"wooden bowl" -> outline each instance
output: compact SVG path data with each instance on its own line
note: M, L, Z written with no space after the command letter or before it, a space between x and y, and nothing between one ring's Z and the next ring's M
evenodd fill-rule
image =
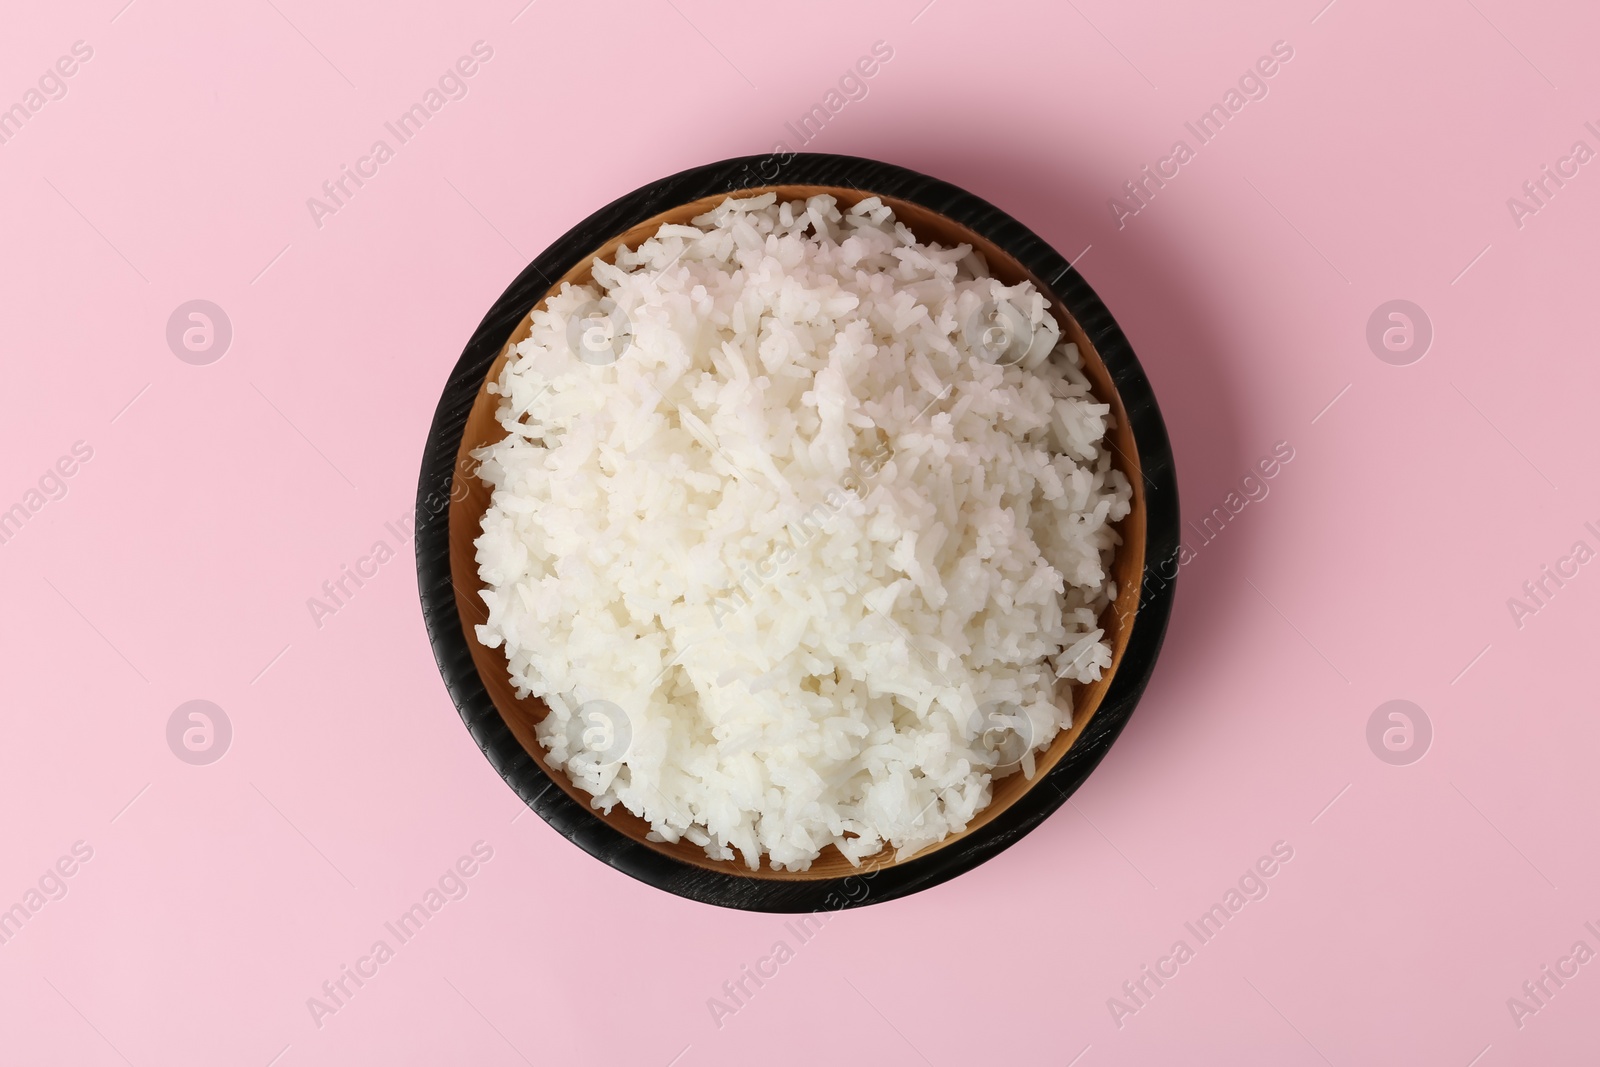
M418 493L417 550L422 607L442 674L463 719L490 761L525 802L572 841L607 863L660 888L708 903L763 911L798 911L872 904L937 884L989 858L1013 843L1062 803L1099 761L1133 710L1153 668L1170 610L1178 540L1176 486L1170 450L1155 399L1122 333L1082 278L1049 246L999 210L952 186L887 164L841 156L793 154L735 159L680 173L625 196L582 222L533 262L501 297L468 343L441 400L429 438ZM497 379L511 346L529 335L528 312L564 283L588 283L594 258L610 259L620 244L635 247L664 223L686 223L732 193L753 195L772 190L784 201L829 192L844 206L878 195L922 241L972 245L984 255L994 275L1010 285L1026 278L1046 294L1066 340L1076 341L1097 399L1112 405L1114 461L1133 485L1132 511L1117 527L1123 539L1112 566L1119 594L1102 616L1114 661L1097 683L1070 686L1074 722L1040 755L1031 781L1018 772L995 782L992 801L965 830L898 862L889 848L854 867L831 845L805 872L751 871L740 861L715 861L687 840L674 844L648 840L649 824L618 805L605 815L590 806L591 796L549 763L534 730L548 710L539 699L515 697L503 651L479 643L474 628L486 620L473 545L490 492L474 475L473 451L503 437L486 384Z

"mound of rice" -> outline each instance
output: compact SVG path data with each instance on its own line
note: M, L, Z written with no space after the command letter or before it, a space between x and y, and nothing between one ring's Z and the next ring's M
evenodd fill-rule
M650 823L654 839L695 842L711 857L802 871L831 844L854 864L888 846L901 859L965 827L989 802L995 776L1034 773L1033 756L1072 721L1066 684L1096 680L1112 659L1097 618L1117 592L1108 570L1132 491L1102 442L1110 419L1035 287L1001 285L971 248L922 244L874 197L842 213L830 195L781 204L772 194L734 199L594 265L594 284L553 294L491 387L507 437L475 454L493 497L475 545L489 618L478 639L505 651L515 689L550 705L537 734L550 759L607 812L618 802Z

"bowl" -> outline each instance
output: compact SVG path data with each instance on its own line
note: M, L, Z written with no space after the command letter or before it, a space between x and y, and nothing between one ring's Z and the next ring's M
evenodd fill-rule
M498 298L468 342L444 389L428 437L418 487L416 552L423 616L444 682L469 732L496 770L524 802L566 838L612 867L662 890L705 903L746 910L792 912L859 907L923 890L973 868L1016 842L1061 805L1096 766L1133 712L1153 670L1170 614L1179 537L1175 472L1166 431L1149 384L1114 318L1074 268L1044 241L992 205L950 184L889 164L847 156L794 153L781 156L736 158L674 174L624 196L586 218L537 257ZM730 194L757 195L770 189L786 200L829 192L844 206L878 195L922 241L972 244L1007 285L1027 278L1046 294L1066 340L1076 341L1097 399L1113 407L1112 459L1133 485L1131 513L1117 525L1123 539L1112 566L1119 593L1102 617L1114 660L1097 683L1073 686L1074 721L1037 760L1031 781L1018 772L996 782L991 803L964 830L899 861L888 848L855 867L830 845L805 872L750 870L740 861L715 861L687 840L671 843L648 840L649 824L618 805L607 815L590 806L591 796L550 765L534 731L547 709L537 698L516 698L503 652L479 643L474 626L486 621L473 547L490 492L473 474L472 451L503 436L486 385L496 379L512 345L528 336L528 313L564 282L586 282L595 258L609 259L621 243L634 247L664 223L686 223Z

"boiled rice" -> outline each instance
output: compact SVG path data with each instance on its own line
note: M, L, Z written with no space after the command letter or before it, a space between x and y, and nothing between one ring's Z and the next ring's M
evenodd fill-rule
M1095 681L1112 660L1098 617L1117 593L1108 570L1132 491L1104 445L1111 409L1093 397L1075 345L1066 343L1035 286L1003 286L970 247L921 244L876 197L843 211L830 195L782 204L772 194L734 199L593 265L594 283L553 293L491 387L506 438L475 453L492 496L476 546L488 615L478 639L505 652L517 694L541 697L551 710L536 731L549 759L608 813L617 803L648 821L654 840L690 840L714 858L802 871L831 844L854 864L888 846L902 858L963 829L990 801L995 776L1035 773L1034 755L1072 722L1066 684Z

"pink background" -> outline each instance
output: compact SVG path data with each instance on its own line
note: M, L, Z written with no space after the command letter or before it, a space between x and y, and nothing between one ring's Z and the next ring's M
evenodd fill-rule
M484 0L413 10L281 0L94 0L10 13L0 43L0 107L16 102L80 39L94 54L0 149L0 293L4 293L0 510L19 502L79 440L94 454L0 551L6 731L0 754L0 908L21 902L76 841L94 852L0 949L0 1062L23 1064L800 1064L817 1045L845 1063L1557 1064L1600 1047L1600 962L1583 966L1535 1013L1515 1019L1506 1001L1600 927L1594 664L1600 564L1587 564L1519 627L1506 602L1600 524L1592 322L1600 168L1585 166L1519 227L1506 202L1600 123L1595 9L1575 2L1239 0L1223 5L937 1L747 5L725 0ZM1295 459L1184 569L1164 656L1132 725L1075 799L999 859L922 895L838 916L802 947L777 916L728 912L670 897L606 868L524 813L464 731L437 675L420 619L411 551L387 529L411 510L421 447L442 383L479 318L524 263L590 211L655 177L730 155L768 152L877 40L894 55L807 148L882 158L959 183L1013 213L1078 263L1128 333L1160 397L1178 459L1185 517L1198 521L1279 441ZM1107 200L1170 147L1277 40L1294 51L1253 100L1120 230ZM1279 840L1294 852L1255 901L1119 1027L1108 1004L1203 913ZM306 1005L479 840L494 850L467 888L318 1027ZM320 229L305 201L357 159L479 39L493 58ZM1421 305L1436 334L1422 361L1394 367L1368 349L1367 318L1393 298ZM1420 705L1435 734L1423 760L1394 767L1368 748L1367 719L1391 698ZM192 298L224 308L234 339L219 362L191 366L167 347L167 318ZM193 698L222 707L234 733L223 759L196 767L168 748L167 719ZM319 629L305 602L381 539L401 552ZM719 1028L706 1003L782 939L796 955Z

